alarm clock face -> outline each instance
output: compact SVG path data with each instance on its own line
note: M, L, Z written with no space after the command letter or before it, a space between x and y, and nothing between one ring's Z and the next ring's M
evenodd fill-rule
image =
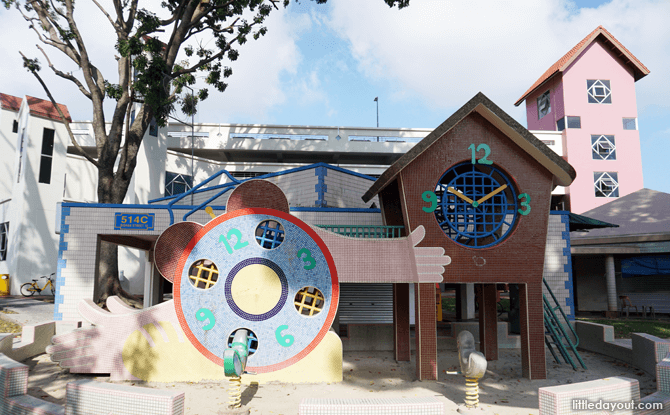
M443 232L452 240L460 245L471 248L485 248L493 246L505 240L513 231L517 223L520 210L525 213L526 209L519 209L515 183L503 170L493 164L482 164L465 162L456 165L447 170L438 181L434 193L437 199L434 215Z
M332 324L339 300L339 285L333 259L324 243L308 225L289 214L271 209L252 208L237 210L214 219L202 228L191 240L181 257L175 273L174 292L177 314L184 332L197 349L216 364L223 365L222 355L236 329L247 329L252 340L251 351L247 364L249 370L261 373L277 370L295 363L309 353L323 338Z

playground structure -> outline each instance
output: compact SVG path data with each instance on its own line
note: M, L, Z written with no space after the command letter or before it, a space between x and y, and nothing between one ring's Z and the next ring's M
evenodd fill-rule
M98 207L96 227L111 215L120 225L117 233L97 234L98 240L149 246L157 271L173 285L174 300L133 311L115 299L108 300L109 312L99 309L90 299L77 302L74 309L95 326L57 335L47 350L55 361L74 373L110 373L112 379L140 379L167 382L226 378L223 357L229 341L244 330L257 341L256 352L248 357L248 369L258 372L259 383L273 378L285 382L342 380L342 342L330 329L338 309L339 283L394 283L394 321L396 360L409 360L409 320L407 287L415 284L415 311L417 379L436 379L435 281L480 283L480 348L487 361L498 358L495 289L496 283L518 283L521 300L521 348L523 375L534 380L546 377L542 312L542 277L548 230L550 190L555 183L569 183L574 171L480 93L390 168L364 195L364 201L377 197L386 226L403 226L402 238L369 239L344 237L308 224L291 214L286 196L280 187L262 179L237 182L226 199L225 210L214 202L222 191L201 195L200 205L188 207L200 222L174 221L173 203L165 208L122 206ZM60 278L66 268L68 283L81 272L75 261L59 265L59 295L70 294ZM75 205L63 213L61 226L73 235L79 231ZM71 254L87 244L74 238L63 242ZM71 304L61 299L58 313L71 313ZM304 372L317 373L313 381L304 379Z
M81 312L106 328L84 328L79 331L97 334L78 338L94 356L71 357L65 342L55 338L54 359L82 373L111 373L114 379L180 380L223 379L221 356L225 342L236 329L249 329L259 342L258 352L249 356L249 369L264 375L281 373L311 356L320 344L328 356L341 355L342 341L330 330L338 309L339 284L393 284L393 345L398 361L409 361L409 285L414 284L418 379L436 379L435 282L481 284L479 336L482 351L488 360L495 360L498 351L495 294L496 283L518 283L522 307L520 311L523 376L533 379L545 379L542 284L549 227L549 199L553 185L569 183L574 172L569 165L480 93L387 170L374 184L368 177L353 177L370 187L359 206L346 214L363 222L382 217L382 225L401 228L401 237L374 239L344 237L308 224L298 218L315 214L290 207L285 194L292 190L280 181L252 180L205 188L201 184L163 205L69 205L63 208L55 319L78 320ZM105 314L94 310L89 303L94 295L95 248L103 241L146 249L155 267L146 280L155 286L158 273L174 285L174 300L133 313L120 307ZM192 360L188 370L167 364L170 373L161 372L159 361L175 351L176 347ZM333 185L327 179L342 173L323 167L315 167L319 198L326 198ZM341 379L341 369L321 367L318 362L336 359L317 359L318 373L331 380ZM96 338L116 339L117 345L96 350ZM278 377L284 381L311 381L295 373ZM146 334L170 339L154 346ZM299 311L291 303L318 300ZM148 366L140 356L148 352L155 360ZM470 175L486 182L484 186L473 185ZM458 261L445 272L450 256ZM180 223L175 212L187 210ZM181 205L191 195L193 206ZM138 330L147 324L153 325L150 331ZM380 211L374 212L372 202L380 204ZM266 292L258 292L258 285L267 286ZM85 359L86 365L78 365L77 358ZM336 214L323 211L324 217Z

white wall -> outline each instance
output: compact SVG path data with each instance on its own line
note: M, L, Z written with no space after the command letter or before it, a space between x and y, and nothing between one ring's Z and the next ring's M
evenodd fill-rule
M12 294L18 293L21 284L56 271L58 248L58 237L55 233L56 204L62 199L64 173L66 166L66 132L62 124L53 120L30 115L25 99L20 110L19 132L24 131L23 152L17 151L10 157L13 173L12 199L2 211L0 221L10 221L10 231L7 264L3 264L4 273L10 273ZM50 180L49 184L39 183L39 175L44 128L55 129L53 154ZM19 159L21 166L21 172L17 182ZM17 142L21 135L17 134Z
M14 155L16 147L17 133L12 132L13 122L18 119L18 112L4 109L0 109L0 153L3 157L0 157L0 202L11 197L13 176L13 167Z

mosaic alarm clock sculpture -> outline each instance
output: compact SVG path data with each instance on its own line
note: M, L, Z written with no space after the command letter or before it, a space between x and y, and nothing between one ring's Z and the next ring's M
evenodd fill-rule
M247 370L260 374L277 375L284 381L298 373L320 371L310 377L316 381L341 379L341 368L332 367L338 349L341 361L341 343L336 334L328 332L334 320L339 300L339 284L357 282L379 283L440 282L445 268L451 261L442 248L418 247L426 232L421 226L405 238L381 239L349 238L311 226L290 214L287 198L275 184L261 180L251 180L238 185L228 198L226 214L216 216L208 209L212 219L208 223L180 222L169 226L158 238L154 246L154 262L161 275L173 284L174 299L140 310L131 309L114 296L107 300L108 311L102 310L90 300L82 300L78 305L79 314L94 325L54 337L47 351L55 362L74 373L109 373L113 380L138 379L168 382L223 378L224 352L230 345L237 330L245 329L250 340Z
M251 339L248 369L261 373L280 369L295 362L313 350L329 329L333 321L339 298L339 286L334 261L324 243L312 229L297 218L277 210L260 208L238 210L215 218L195 234L183 252L174 273L174 304L181 326L190 342L206 357L218 365L223 365L222 355L238 329L247 329Z

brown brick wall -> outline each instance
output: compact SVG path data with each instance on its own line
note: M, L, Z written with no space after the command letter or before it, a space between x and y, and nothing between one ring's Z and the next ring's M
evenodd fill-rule
M479 316L479 328L480 350L485 356L487 361L498 360L498 345L497 322L497 295L496 284L482 284L478 290Z
M438 373L437 362L437 345L435 291L435 283L417 283L415 286L415 336L417 356L416 361L417 378L420 380L437 380Z
M398 361L410 361L411 356L410 345L410 311L409 288L409 284L404 283L400 284L393 284L393 305L394 345L395 359Z

